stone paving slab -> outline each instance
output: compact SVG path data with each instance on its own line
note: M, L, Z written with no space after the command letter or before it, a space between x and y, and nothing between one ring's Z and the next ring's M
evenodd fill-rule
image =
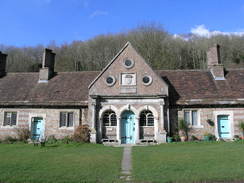
M121 166L121 175L120 179L125 181L126 182L130 182L132 180L131 173L132 167L131 160L131 156L132 146L124 146L124 150L123 155Z

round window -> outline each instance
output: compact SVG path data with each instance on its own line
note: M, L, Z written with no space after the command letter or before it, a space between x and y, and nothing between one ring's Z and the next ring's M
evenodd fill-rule
M124 62L124 66L127 68L132 68L134 64L134 61L130 59L125 59Z
M106 78L106 82L108 86L112 86L115 82L115 78L113 76L109 76Z
M152 80L153 79L149 76L144 76L142 79L144 85L148 85L151 84Z

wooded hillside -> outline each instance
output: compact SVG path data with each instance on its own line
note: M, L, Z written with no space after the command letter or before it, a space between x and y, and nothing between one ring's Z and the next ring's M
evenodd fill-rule
M244 66L244 37L236 36L228 36L220 35L209 38L205 38L197 37L193 35L189 35L187 40L171 35L159 26L151 25L144 26L141 26L128 32L111 35L101 35L87 41L74 41L70 44L56 45L54 42L48 45L48 48L53 49L56 54L56 62L55 71L71 71L94 70L101 70L117 53L124 45L129 40L132 44L154 69L206 69L206 50L211 46L217 43L221 45L221 57L222 61L226 67L238 68ZM22 48L11 46L0 45L0 50L3 52L8 54L8 63L7 68L8 72L38 71L41 64L42 55L44 47L42 44L34 47L22 47Z

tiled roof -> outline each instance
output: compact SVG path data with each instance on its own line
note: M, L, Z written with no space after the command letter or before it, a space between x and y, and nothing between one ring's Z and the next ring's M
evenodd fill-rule
M88 95L88 85L98 76L99 72L97 71L85 71L83 72L60 72L46 83L38 83L39 73L9 73L0 79L0 104L3 105L72 105L87 105ZM229 70L226 74L226 80L220 81L215 81L209 71L197 70L157 70L156 73L160 75L170 86L169 94L172 102L176 102L179 104L220 104L226 102L231 104L244 103L244 69L237 69L235 70Z
M244 69L237 69L235 70L228 70L225 76L226 80L214 80L210 71L196 70L176 70L166 71L162 70L156 71L159 75L167 81L172 91L174 99L180 104L202 104L206 103L213 104L220 104L225 101L230 103L234 100L241 102L239 103L244 103Z
M90 71L88 72L61 72L49 80L48 83L38 83L39 73L9 73L5 76L0 79L0 104L5 105L13 104L34 105L87 105L88 95L88 86L92 81L100 72L96 72Z

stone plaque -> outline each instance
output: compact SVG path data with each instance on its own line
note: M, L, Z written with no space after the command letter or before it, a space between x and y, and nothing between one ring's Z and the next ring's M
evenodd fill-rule
M135 86L136 84L136 74L134 73L122 73L121 76L121 85L126 86Z

